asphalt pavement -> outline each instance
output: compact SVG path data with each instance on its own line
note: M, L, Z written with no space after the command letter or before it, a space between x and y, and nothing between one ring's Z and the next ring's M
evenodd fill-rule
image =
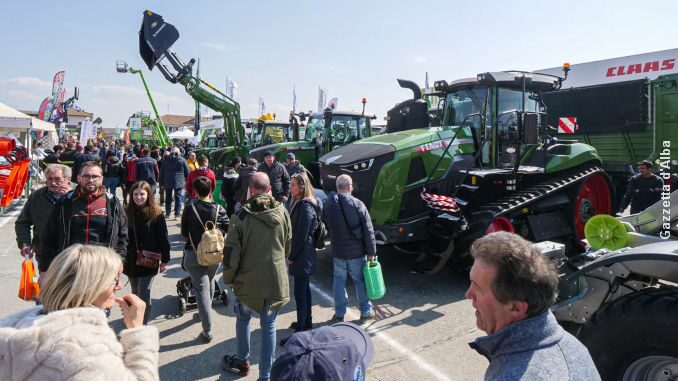
M446 267L434 275L422 275L411 271L409 265L413 257L390 249L379 249L379 259L382 265L387 292L383 298L373 302L378 316L376 320L364 326L372 338L375 350L373 359L367 371L367 380L445 380L456 381L481 379L488 364L486 359L468 347L468 342L483 334L475 325L474 312L470 302L463 297L468 285L468 275ZM179 233L179 221L168 221L169 237L172 247L172 258L168 271L156 277L152 291L153 300L150 324L156 326L160 332L160 380L256 380L258 376L258 362L260 343L260 330L257 318L252 320L252 367L249 376L243 377L221 370L220 359L224 354L236 353L235 318L231 302L227 306L216 299L213 304L214 316L213 330L214 340L207 345L198 339L201 328L195 307L182 315L176 289L176 282L187 275L181 268L183 240ZM18 254L14 231L14 222L22 204L17 203L0 218L0 290L0 318L33 305L19 299L17 295L22 258ZM333 314L331 245L324 250L319 251L317 269L311 281L314 326L327 325ZM278 340L293 333L288 327L296 318L293 298L281 311L276 323ZM349 279L349 309L346 320L357 322L359 317L355 292ZM118 308L111 314L111 325L117 332L124 328ZM119 294L129 293L128 285Z

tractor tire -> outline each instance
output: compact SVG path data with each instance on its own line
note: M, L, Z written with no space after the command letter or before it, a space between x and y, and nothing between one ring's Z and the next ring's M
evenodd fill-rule
M579 333L578 338L587 347L603 381L649 380L662 379L653 377L670 372L678 366L678 324L678 288L672 287L659 289L646 289L626 295L605 305L597 311Z

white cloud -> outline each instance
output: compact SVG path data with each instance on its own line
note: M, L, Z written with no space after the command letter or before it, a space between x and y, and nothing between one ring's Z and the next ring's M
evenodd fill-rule
M19 76L21 77L12 78L6 81L15 85L25 87L29 87L35 89L44 90L42 89L49 90L52 86L52 82L42 80L36 77L31 77Z
M19 90L10 90L5 92L7 93L7 94L15 98L22 99L39 102L46 97L39 95L27 91ZM39 106L39 104L35 107Z
M223 44L219 43L211 42L201 42L199 45L204 48L220 52L235 50L235 46L227 46Z
M429 56L425 56L421 55L422 56L417 56L413 57L412 62L417 63L425 63L429 62L430 58Z

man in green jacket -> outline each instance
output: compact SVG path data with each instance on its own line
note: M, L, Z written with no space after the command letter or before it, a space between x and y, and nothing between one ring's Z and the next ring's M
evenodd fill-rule
M268 380L275 355L276 337L275 322L279 309L289 301L289 286L285 260L290 255L292 237L290 216L282 204L273 198L269 178L264 172L257 172L250 177L249 186L251 198L245 202L235 218L231 219L225 245L223 263L224 267L223 278L224 282L231 285L235 294L234 309L237 317L236 332L238 351L237 355L227 355L222 358L222 365L224 369L244 376L248 374L250 365L250 320L253 315L259 315L262 334L259 374L259 380Z

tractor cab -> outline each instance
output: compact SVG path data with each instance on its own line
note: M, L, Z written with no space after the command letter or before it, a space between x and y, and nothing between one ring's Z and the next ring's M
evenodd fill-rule
M252 125L251 130L251 140L256 147L264 145L286 142L292 140L292 129L289 122L270 120L259 120L258 123Z
M291 116L292 136L297 135L299 139L261 146L250 151L249 156L254 158L261 162L265 151L271 150L279 162L284 162L288 153L294 153L298 161L306 167L313 183L317 184L316 179L319 179L319 170L318 159L325 154L336 149L372 135L371 120L376 119L374 115L365 115L364 112L342 111L328 109L321 113L304 113L296 114L306 123L303 129L295 119Z

